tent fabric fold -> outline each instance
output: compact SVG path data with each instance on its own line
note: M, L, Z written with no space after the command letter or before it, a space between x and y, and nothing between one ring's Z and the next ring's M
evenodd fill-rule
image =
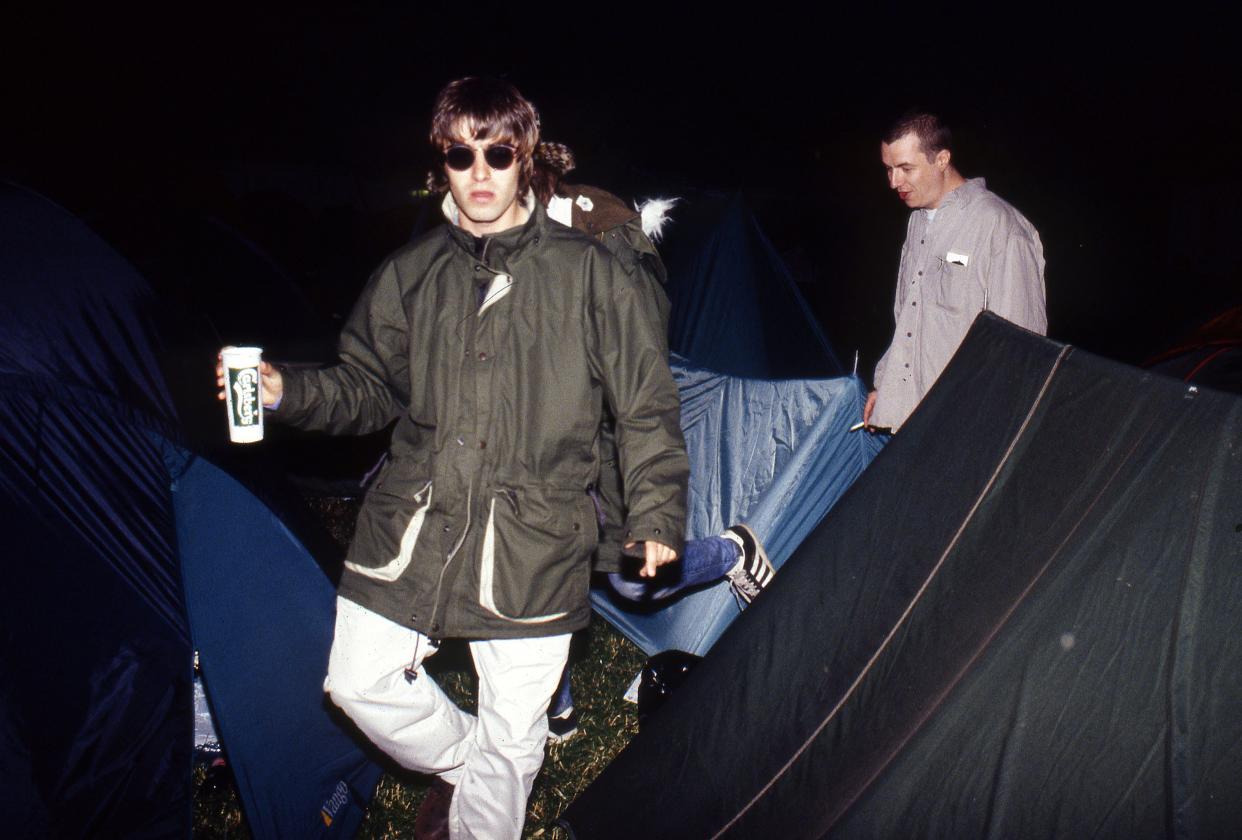
M575 837L739 837L1030 836L1179 837L1230 836L1242 825L1242 642L1235 631L1242 606L1242 399L1191 387L1060 346L987 315L980 318L945 373L913 417L665 706L564 815Z
M145 284L127 263L76 219L41 197L9 185L0 185L0 492L0 516L7 539L4 561L7 597L0 618L0 787L7 835L73 837L123 833L130 837L185 834L190 823L191 650L174 545L173 514L154 430L167 430L174 415L154 362Z

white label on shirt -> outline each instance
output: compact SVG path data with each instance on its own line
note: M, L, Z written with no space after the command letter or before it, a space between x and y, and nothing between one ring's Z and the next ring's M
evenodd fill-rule
M964 267L968 265L969 259L969 255L960 254L950 251L946 254L946 261L952 264L959 265Z

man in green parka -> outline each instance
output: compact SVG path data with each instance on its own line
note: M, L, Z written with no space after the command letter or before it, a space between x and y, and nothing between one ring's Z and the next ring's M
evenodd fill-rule
M448 222L393 254L374 273L340 337L338 364L322 370L262 370L271 420L342 434L367 434L396 420L388 459L364 502L339 591L337 622L325 689L368 737L403 766L437 777L415 827L421 836L519 838L528 795L543 758L547 706L565 664L571 632L588 624L590 560L598 539L596 513L588 492L600 473L599 430L605 402L614 414L626 505L625 541L644 558L645 575L676 559L683 548L687 461L680 429L678 395L667 364L666 340L641 280L597 242L549 219L528 190L539 125L534 109L511 84L494 79L466 78L448 84L436 101L430 139L443 164L435 173ZM467 638L480 680L478 716L458 709L424 672L422 662L446 637Z

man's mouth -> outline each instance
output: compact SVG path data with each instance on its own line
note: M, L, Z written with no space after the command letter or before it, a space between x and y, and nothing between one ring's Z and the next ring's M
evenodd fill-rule
M470 197L473 201L480 202L486 202L491 200L494 194L489 191L470 191Z

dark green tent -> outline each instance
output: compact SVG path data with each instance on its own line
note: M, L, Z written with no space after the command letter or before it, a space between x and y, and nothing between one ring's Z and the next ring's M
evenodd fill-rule
M909 422L786 564L770 588L732 625L688 681L564 816L575 838L850 837L1237 837L1242 828L1242 400L1091 356L982 315L947 370Z

